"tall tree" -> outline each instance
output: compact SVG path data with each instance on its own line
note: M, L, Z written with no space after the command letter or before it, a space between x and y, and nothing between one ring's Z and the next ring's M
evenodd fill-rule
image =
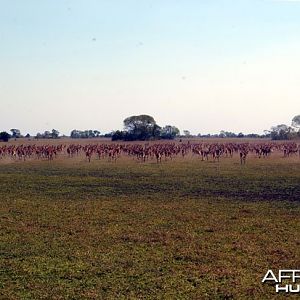
M160 129L153 117L148 115L139 115L137 116L132 116L127 118L123 121L124 125L125 132L128 139L137 140L146 140L157 135Z
M293 132L293 128L284 124L279 124L281 125L273 126L271 129L270 135L273 140L286 140L291 138L291 133Z
M300 115L298 115L296 116L292 119L292 126L300 129Z
M51 134L53 139L57 139L59 136L59 131L54 129L52 129L52 133Z
M11 137L14 138L20 138L21 137L21 133L19 129L10 129L11 133Z

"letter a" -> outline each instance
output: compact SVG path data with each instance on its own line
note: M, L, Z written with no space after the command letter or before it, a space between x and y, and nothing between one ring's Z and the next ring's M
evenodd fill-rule
M268 271L264 277L262 281L263 284L265 281L273 281L277 283L278 281L272 270L268 270Z

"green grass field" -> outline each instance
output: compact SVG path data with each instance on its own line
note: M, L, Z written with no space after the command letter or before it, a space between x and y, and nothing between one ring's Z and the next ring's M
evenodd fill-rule
M221 159L220 163L204 162L195 157L178 158L158 164L153 162L140 163L131 159L124 158L115 163L94 159L90 165L82 159L59 159L52 162L42 161L14 162L0 161L1 236L0 245L0 299L183 299L265 299L284 298L284 294L276 295L274 287L260 282L267 270L296 269L300 267L300 159L276 156L266 159L251 158L242 167L237 156L233 159L227 158Z

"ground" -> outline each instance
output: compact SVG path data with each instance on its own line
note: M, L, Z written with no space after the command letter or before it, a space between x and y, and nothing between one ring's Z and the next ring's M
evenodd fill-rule
M284 298L284 294L276 295L274 286L260 283L267 270L296 269L300 267L300 157L283 158L281 154L274 154L268 159L259 159L251 156L245 165L241 166L238 157L221 159L219 163L202 161L197 157L190 156L167 161L141 163L131 158L123 158L115 163L94 158L90 164L82 157L70 159L66 157L49 162L36 160L23 162L0 161L0 205L1 222L0 251L0 297L4 299L222 299L265 299Z

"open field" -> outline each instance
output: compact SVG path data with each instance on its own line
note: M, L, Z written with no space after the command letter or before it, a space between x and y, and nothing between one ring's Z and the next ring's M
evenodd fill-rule
M52 161L42 160L14 161L3 159L0 163L1 234L0 247L0 299L129 299L143 298L162 299L265 299L284 298L284 294L276 295L274 287L260 282L268 269L300 269L300 160L298 155L283 158L281 153L272 153L270 157L260 159L250 155L245 166L241 165L238 155L218 161L201 161L200 157L189 155L158 163L152 161L142 163L129 157L124 157L115 163L95 158L88 164L84 156L59 158Z

